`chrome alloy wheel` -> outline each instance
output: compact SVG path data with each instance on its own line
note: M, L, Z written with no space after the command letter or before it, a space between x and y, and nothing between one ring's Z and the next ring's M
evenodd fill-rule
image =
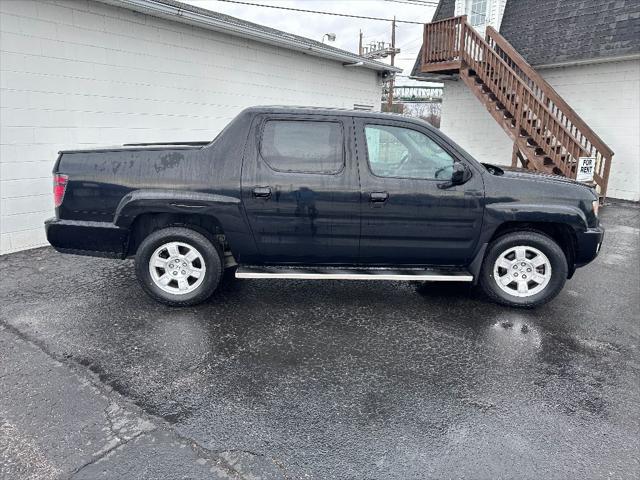
M552 271L550 262L546 255L536 248L529 246L516 246L509 248L499 255L494 265L493 276L496 283L500 289L510 295L518 297L529 297L541 292L548 284L551 278Z
M161 290L171 294L181 295L191 293L199 287L205 278L206 268L203 256L195 247L183 242L169 242L158 247L150 258L149 263L149 269L152 280Z

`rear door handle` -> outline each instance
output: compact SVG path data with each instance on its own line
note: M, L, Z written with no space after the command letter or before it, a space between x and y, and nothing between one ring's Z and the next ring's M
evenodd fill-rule
M254 197L263 198L267 198L271 197L271 188L267 186L268 187L254 187L252 192Z
M371 192L370 195L370 201L374 203L382 203L386 202L389 196L387 192Z

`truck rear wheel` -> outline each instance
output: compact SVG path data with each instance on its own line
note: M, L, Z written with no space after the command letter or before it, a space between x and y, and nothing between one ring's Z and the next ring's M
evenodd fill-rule
M172 306L186 306L198 304L209 298L217 288L223 272L222 256L218 247L205 236L197 231L182 227L169 227L151 233L141 243L136 254L136 272L139 282L146 293L159 302Z
M485 293L496 302L509 306L530 308L544 304L554 298L562 289L566 281L568 270L566 256L558 244L548 236L541 233L530 231L522 231L507 234L498 238L489 245L480 276L480 283Z

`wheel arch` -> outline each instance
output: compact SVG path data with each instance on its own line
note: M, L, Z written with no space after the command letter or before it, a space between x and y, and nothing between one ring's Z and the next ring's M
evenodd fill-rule
M510 233L528 231L540 233L549 237L557 243L564 253L567 261L568 271L568 278L572 277L575 271L575 261L577 245L577 238L575 230L572 226L560 222L510 221L506 221L497 226L492 235L488 241L488 245L500 237Z
M568 278L572 277L575 271L575 262L577 250L577 233L585 231L589 228L589 222L586 215L578 205L567 203L560 203L497 202L487 205L485 213L485 228L480 244L488 245L501 235L516 231L536 231L552 238L561 248L566 256L568 267Z
M129 240L126 254L128 257L136 254L138 248L144 239L150 234L161 229L174 226L186 227L196 231L208 238L211 242L219 244L223 251L229 250L223 228L218 219L210 215L168 212L146 212L138 215L134 218L130 226Z
M133 190L123 197L116 210L113 221L115 225L129 230L129 239L126 251L126 256L134 255L143 238L156 230L171 226L184 226L199 232L214 242L218 242L226 253L231 250L230 243L239 249L250 249L252 245L241 245L250 234L244 221L240 199L232 196L211 193L158 189Z

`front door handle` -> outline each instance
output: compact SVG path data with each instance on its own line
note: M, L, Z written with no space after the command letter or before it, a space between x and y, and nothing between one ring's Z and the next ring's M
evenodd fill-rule
M370 201L374 203L382 203L386 202L389 196L387 192L371 192L370 195Z
M268 187L257 187L253 188L253 196L259 198L270 198L271 196L271 188L267 186Z

